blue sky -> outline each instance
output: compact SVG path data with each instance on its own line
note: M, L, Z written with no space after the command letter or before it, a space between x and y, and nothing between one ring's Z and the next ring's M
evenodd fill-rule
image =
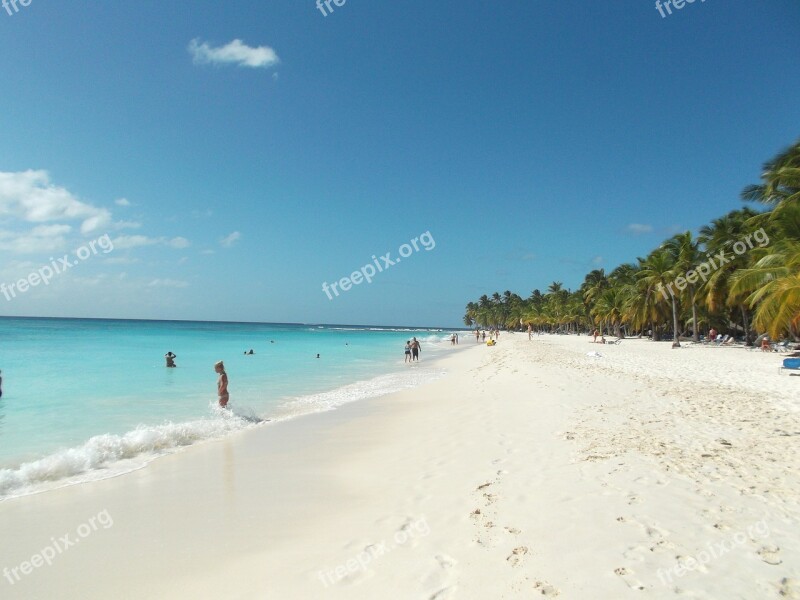
M460 324L466 302L484 294L509 289L524 295L557 280L574 289L592 268L611 268L644 254L675 232L696 228L740 205L740 189L758 180L761 164L799 137L800 4L794 0L699 0L663 18L650 0L489 2L439 1L370 2L349 0L324 17L312 0L210 2L58 3L33 0L0 12L0 280L8 286L107 234L114 250L93 253L74 267L9 299L0 294L0 314L19 315L454 326ZM436 243L330 300L321 288L350 274L426 232Z

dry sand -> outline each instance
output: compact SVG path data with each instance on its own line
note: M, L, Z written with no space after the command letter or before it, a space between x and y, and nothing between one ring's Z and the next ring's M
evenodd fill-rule
M503 335L495 348L475 345L439 362L446 376L428 385L194 447L124 476L0 503L0 568L18 568L19 581L0 578L1 598L53 598L500 599L555 597L567 599L682 598L725 600L800 597L800 378L778 374L779 356L735 348L688 347L672 351L670 344L628 339L618 346L590 344L587 337ZM18 567L68 535L78 542L23 575Z

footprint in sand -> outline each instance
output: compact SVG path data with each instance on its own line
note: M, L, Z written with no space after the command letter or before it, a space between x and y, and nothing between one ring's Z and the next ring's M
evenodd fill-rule
M645 588L643 584L639 580L635 578L633 571L625 567L622 567L615 569L614 573L621 577L626 584L632 589L639 590L644 590Z
M542 595L550 597L555 597L560 595L560 590L546 582L541 581L537 581L534 585L534 590L536 590Z
M454 597L456 588L452 583L454 572L454 568L457 562L454 558L444 554L440 554L435 556L436 565L422 581L423 586L437 590L429 598L442 600L442 599Z
M780 553L780 548L777 546L764 546L758 550L758 554L765 563L772 565L778 565L783 562L779 555Z
M517 528L513 527L508 527L508 526L504 529L509 533L515 535L521 534L521 530Z
M800 580L789 578L783 578L779 584L779 595L787 600L800 600Z
M511 553L506 560L510 563L512 567L516 567L521 561L524 555L528 554L529 550L526 546L519 546L521 547L514 548Z
M477 491L481 490L490 486L491 484L491 482L487 482L487 483L482 484L477 487L476 490Z

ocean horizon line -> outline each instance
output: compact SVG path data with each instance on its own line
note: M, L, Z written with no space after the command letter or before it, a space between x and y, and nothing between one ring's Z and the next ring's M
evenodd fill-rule
M245 325L276 325L338 327L353 327L364 328L375 327L389 329L448 330L467 330L467 326L430 326L383 324L324 323L318 322L289 322L255 321L202 320L198 319L155 319L133 318L101 317L74 317L19 315L0 315L0 319L60 320L81 321L104 321L127 322L172 323L203 323Z

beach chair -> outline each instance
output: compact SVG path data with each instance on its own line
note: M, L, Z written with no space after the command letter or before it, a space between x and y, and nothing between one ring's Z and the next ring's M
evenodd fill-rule
M800 358L787 358L783 360L783 365L780 367L779 372L780 374L783 370L796 371L800 374ZM795 373L791 373L792 375Z

